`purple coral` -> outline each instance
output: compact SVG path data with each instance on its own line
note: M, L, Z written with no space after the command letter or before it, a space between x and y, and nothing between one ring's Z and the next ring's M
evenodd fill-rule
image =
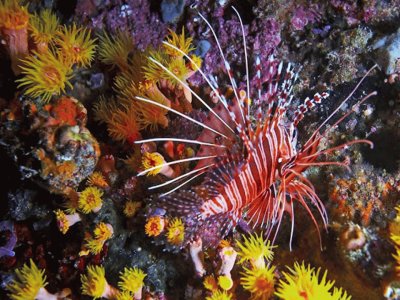
M4 256L10 256L12 257L16 254L13 250L16 244L17 240L17 238L13 223L12 221L8 220L0 222L0 232L3 232L8 233L7 240L7 241L4 246L0 246L0 258Z
M303 30L305 26L316 21L320 18L320 13L319 13L317 8L315 7L309 7L307 8L303 7L299 7L294 10L292 17L291 22L292 27L296 30Z
M134 39L136 47L141 50L144 50L150 46L156 47L161 43L167 33L167 25L163 23L156 13L151 12L150 6L150 2L146 0L130 0L126 1L110 0L105 3L103 8L91 13L93 14L89 20L90 24L87 25L93 28L106 29L109 31L114 32L118 30L130 32ZM87 16L86 6L84 5L78 5L76 12L77 16Z
M364 21L366 22L370 20L377 14L376 5L376 0L371 0L361 1L361 5L358 1L338 0L331 0L330 2L333 7L338 10L342 12L346 19L348 24L351 25L359 23L359 21Z
M244 52L242 40L242 32L239 20L230 8L226 8L218 6L205 0L202 4L196 4L196 8L211 24L215 31L222 49L226 58L235 70L239 70L234 65L244 66ZM249 60L251 64L257 55L262 61L266 61L269 55L274 52L281 41L281 26L273 17L267 17L262 19L258 18L253 19L249 24L244 24L244 32L246 36ZM203 20L197 16L197 12L193 11L192 15L186 25L190 36L197 36L211 43L211 49L207 53L203 61L203 71L207 74L217 74L224 71L224 63L211 31ZM200 85L204 82L200 74L197 74L188 81L195 85ZM250 85L255 86L256 82L252 81ZM244 82L243 78L240 78L239 82ZM241 75L244 76L243 68ZM232 16L227 15L232 12Z

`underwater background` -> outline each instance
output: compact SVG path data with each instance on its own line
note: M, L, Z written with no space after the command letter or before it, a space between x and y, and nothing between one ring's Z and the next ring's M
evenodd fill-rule
M0 171L0 299L319 299L400 299L400 1L346 0L305 1L223 0L134 0L32 1L0 0Z

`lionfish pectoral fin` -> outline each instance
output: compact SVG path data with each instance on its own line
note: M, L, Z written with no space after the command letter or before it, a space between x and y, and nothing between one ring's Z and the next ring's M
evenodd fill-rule
M219 237L222 239L228 235L236 225L241 217L242 213L239 211L229 211L231 212L220 213L207 217L204 221L202 226L204 231L205 230L209 230L211 231L216 229L217 227Z
M159 198L158 198L154 204L154 206L162 208L166 210L168 214L176 216L183 217L189 215L197 214L201 205L204 200L198 195L194 191L188 190L184 190L172 193Z

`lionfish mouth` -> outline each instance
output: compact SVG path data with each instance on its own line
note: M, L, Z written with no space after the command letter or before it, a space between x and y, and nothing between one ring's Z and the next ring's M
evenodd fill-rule
M255 91L250 88L248 57L243 22L237 10L233 8L240 22L242 32L246 74L246 91L239 90L229 63L226 59L214 29L202 14L198 14L211 31L223 61L233 95L229 100L220 92L228 87L220 88L215 78L204 73L189 54L168 42L164 41L164 45L180 53L200 74L211 90L217 104L212 108L185 82L155 58L149 57L150 61L158 66L166 72L207 109L209 116L205 122L200 122L183 113L150 99L137 96L137 100L163 108L203 129L197 140L183 139L174 137L154 138L136 141L136 143L175 141L200 146L196 156L163 163L160 167L189 162L197 162L196 167L192 170L149 189L171 187L155 200L153 206L165 209L167 214L179 216L193 227L190 234L186 237L187 241L199 236L206 240L205 232L209 227L218 228L221 239L227 235L236 225L244 220L254 229L259 228L263 229L266 235L274 241L277 235L284 213L289 214L291 221L290 248L294 230L294 202L300 204L306 211L319 232L319 227L312 209L318 212L326 229L328 222L328 217L323 203L316 193L313 185L304 174L307 168L334 165L348 168L349 161L324 161L321 157L328 157L332 152L342 150L355 143L366 143L372 147L372 143L366 139L353 140L337 146L325 149L319 149L323 139L359 106L377 92L372 92L360 100L349 110L330 126L328 124L353 95L367 76L375 69L376 65L371 68L358 83L352 91L330 115L322 122L301 147L296 146L297 140L297 127L307 112L325 100L330 95L325 92L315 94L312 98L307 97L297 108L292 105L293 96L292 91L298 76L290 63L286 64L277 60L271 55L268 60L261 62L257 56L255 62L257 87ZM184 185L205 174L200 186L195 189L183 189ZM239 143L239 147L233 147L232 141ZM148 169L138 174L143 175L152 170ZM206 196L199 194L199 190L205 191ZM261 78L268 78L264 83Z

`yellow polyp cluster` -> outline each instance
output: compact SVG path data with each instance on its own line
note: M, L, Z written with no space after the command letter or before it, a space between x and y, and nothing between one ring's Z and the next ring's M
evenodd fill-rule
M128 32L118 31L115 36L111 36L106 33L100 36L99 41L99 57L102 62L109 65L120 68L121 70L125 70L129 68L129 55L133 50L133 41L131 37Z
M62 234L66 234L70 227L70 224L68 220L67 216L62 210L58 209L57 210L53 212L55 213L58 227Z
M112 237L113 233L113 229L111 225L103 222L99 222L101 223L97 224L94 230L94 237L89 237L86 241L85 247L93 254L97 254L100 253L103 247L105 242Z
M39 14L33 15L29 24L29 30L30 36L35 45L36 51L32 51L28 56L28 48L24 53L22 50L18 51L25 54L23 59L18 59L16 66L18 67L17 74L21 73L25 76L17 80L19 88L24 88L24 93L31 97L41 97L42 101L47 102L54 95L58 95L66 92L67 87L73 89L69 81L72 76L73 66L89 67L95 51L95 39L90 38L90 31L85 28L76 26L76 24L69 26L60 27L57 17L49 10L44 10ZM14 54L10 53L11 59Z
M129 217L133 217L137 212L138 210L141 206L141 202L129 200L125 203L123 212L125 216Z
M65 200L63 204L63 207L68 214L73 214L77 212L79 206L78 201L79 203L79 193L76 191L72 189L71 189L66 193L65 198Z
M153 216L149 217L146 223L145 227L145 231L146 235L155 237L159 235L164 231L165 225L165 219L161 216L160 216L156 215L158 216Z
M181 218L174 218L173 219L169 221L166 234L168 242L176 246L178 246L182 244L184 240L185 234L185 228Z
M94 233L95 239L100 240L107 240L111 238L113 234L113 231L111 226L110 225L103 222L102 222L98 224L97 225L94 231Z
M191 38L186 38L184 32L178 35L172 31L167 41L190 56L197 66L185 58L183 54L166 45L156 49L148 49L144 53L134 50L134 44L131 36L127 33L117 32L115 36L111 36L105 33L100 38L99 53L100 59L103 63L119 68L118 72L114 79L114 88L116 95L116 101L109 102L102 99L95 107L95 117L98 121L106 123L110 137L118 141L131 143L141 137L140 130L156 131L159 127L166 128L170 122L167 116L169 108L173 106L180 111L191 111L191 94L188 88L183 88L180 81L185 84L187 79L201 66L201 58L188 53L194 49ZM156 60L175 76L172 76L151 59ZM138 98L149 99L157 104L146 103ZM174 102L167 98L174 97Z
M90 66L96 47L95 43L95 39L91 39L90 35L90 31L83 27L77 28L75 23L70 27L65 26L57 32L56 43L63 58L66 63L71 65L76 64L81 67L86 67Z
M170 35L167 39L166 42L181 50L184 54L179 51L168 45L164 44L161 49L150 51L149 56L166 67L166 69L176 76L179 79L177 79L159 65L153 61L149 61L148 64L143 67L145 77L148 81L164 85L169 85L172 89L175 88L182 89L180 81L186 84L186 80L196 71L201 67L201 59L195 55L189 53L195 49L192 45L192 38L186 38L183 29L181 35L178 35L171 31ZM189 56L195 62L196 66L185 58L184 53ZM187 101L191 102L191 97L190 99Z
M215 291L211 296L206 297L206 300L231 300L232 298L232 296L225 291L223 290L224 291L217 290L219 291Z
M100 96L98 101L93 105L94 109L93 108L94 114L94 120L99 123L104 124L105 124L111 120L112 118L113 111L115 111L118 107L118 106L114 98L108 99L102 95L103 96Z
M95 171L89 177L87 181L87 185L89 186L93 186L101 188L106 188L109 186L105 178L102 174L101 172Z
M86 188L81 192L79 194L78 206L81 211L86 214L87 214L93 211L95 212L99 210L100 209L102 205L102 201L101 196L102 198L103 193L101 190L96 187L92 186Z
M120 78L116 85L126 84L125 88L121 88L122 92L122 101L131 102L134 100L136 110L137 121L141 129L149 128L151 131L155 131L160 126L165 129L168 125L169 121L166 115L168 111L167 109L146 103L135 100L137 96L152 100L167 107L170 107L170 102L159 90L155 83L148 81L143 81L136 84L132 81L123 83Z
M395 247L395 254L392 255L396 262L395 269L396 272L399 277L400 273L400 205L399 205L395 207L397 214L396 213L396 218L390 223L389 228L390 234L390 238L393 243Z
M19 30L27 27L29 19L29 14L26 7L21 5L19 1L15 0L2 0L0 3L0 28Z
M347 292L341 289L333 288L334 282L326 279L327 275L327 271L325 271L321 279L319 280L320 268L316 271L309 265L306 267L303 261L301 266L297 261L294 265L294 269L288 268L290 273L283 272L284 277L280 281L275 295L283 299L300 300L308 299L309 300L318 300L322 299L327 300L347 300L351 299L351 296L347 295Z
M190 37L186 39L185 34L184 28L182 28L182 33L179 35L174 32L174 31L170 30L170 34L166 41L167 42L172 45L183 51L183 52L187 54L194 50L195 49L192 44L192 40L194 40ZM163 45L164 49L167 54L170 55L174 57L182 57L182 54L178 51L166 45Z
M123 292L119 291L118 292L115 296L115 299L118 300L132 300L132 296L131 293L127 292Z
M40 53L36 52L22 61L20 67L24 76L16 81L19 83L18 88L25 88L24 93L32 97L41 97L42 101L46 102L50 100L53 95L58 95L65 92L66 87L72 88L72 86L69 82L72 72L70 66L64 64L62 60L59 56L51 51Z
M199 70L202 64L202 59L198 56L194 55L190 55L190 56L192 60L189 64L188 66L189 66L191 70L195 71Z
M275 282L274 277L275 267L273 266L269 267L265 266L260 268L256 267L251 269L244 268L244 272L241 273L242 275L240 282L244 289L251 293L251 299L267 300L271 298L274 292L274 284Z
M124 268L124 272L120 272L120 280L118 283L118 285L123 292L131 294L131 300L133 296L133 295L143 288L143 283L144 279L147 275L141 270L135 267L136 268Z
M169 79L176 84L179 84L179 81L180 80L183 81L185 80L188 72L185 62L183 59L173 59L175 60L171 60L167 66L170 71L179 79L171 78L171 75L167 74L165 74L165 79Z
M271 244L269 240L268 241L263 238L262 233L259 236L255 233L254 235L250 235L248 238L243 235L243 243L236 241L239 248L238 255L240 258L239 263L242 263L246 261L250 261L250 262L253 267L257 267L261 268L265 266L265 259L270 262L273 258L273 248L274 248Z
M57 31L59 27L59 21L56 15L52 11L48 9L44 9L38 14L32 15L29 24L29 28L31 36L38 49L39 52L44 52L48 50L48 46L54 39L56 35Z
M165 162L163 156L157 152L144 152L142 156L142 165L144 170L145 170L161 165ZM158 174L161 171L162 167L160 167L152 170L146 173L148 177L149 176L154 176Z
M45 287L47 285L46 278L44 274L44 270L40 270L31 259L29 267L26 263L20 270L15 270L15 279L8 285L6 287L9 292L9 299L14 300L35 300L40 289Z
M83 274L81 276L81 286L82 294L90 296L94 298L94 299L101 298L107 287L107 282L105 276L105 269L101 266L87 266L87 275Z
M137 120L135 108L132 104L127 107L125 107L114 110L111 118L107 120L108 132L111 138L117 141L127 142L131 144L137 140L141 137Z
M166 77L165 72L161 67L151 60L144 66L143 65L143 70L145 79L150 82L155 83L161 79ZM168 57L166 53L162 51L151 50L149 53L149 57L150 57L164 65L168 65Z
M214 276L213 275L209 275L204 278L203 283L204 287L209 291L214 292L218 290L218 283Z

